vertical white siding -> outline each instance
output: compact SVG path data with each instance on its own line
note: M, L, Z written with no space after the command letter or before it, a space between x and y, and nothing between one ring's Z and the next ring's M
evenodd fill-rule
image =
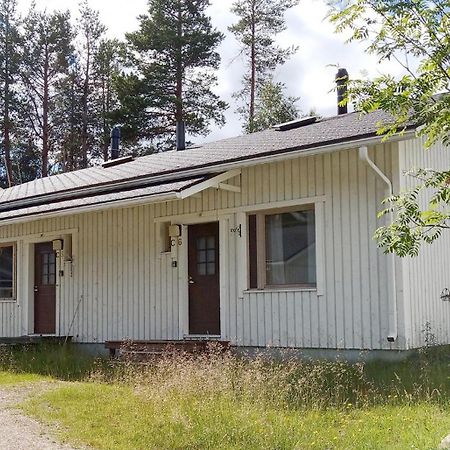
M100 342L113 339L179 339L186 332L185 325L186 304L182 260L186 255L186 238L181 246L166 254L160 243L160 222L165 220L181 224L193 223L197 220L220 220L222 337L238 345L331 348L390 348L386 340L390 298L390 279L389 258L379 250L371 237L379 224L376 217L380 202L386 195L385 186L359 161L357 151L353 150L250 167L242 170L240 194L209 189L199 196L180 201L97 212L0 228L0 240L9 235L19 239L33 234L78 229L73 248L74 260L72 278L67 267L60 281L60 334L70 334L80 342ZM287 290L260 292L243 290L243 273L247 272L246 259L241 257L247 238L230 231L245 218L245 212L269 203L274 208L284 202L320 198L317 216L321 254L319 260L322 285L320 290ZM18 303L0 303L0 336L15 336L29 332L20 297ZM388 176L397 169L397 146L381 145L369 152ZM22 264L19 257L19 282L25 286L29 276L21 270ZM402 332L396 348L405 345ZM178 267L172 267L172 261L178 261Z
M275 208L279 202L304 199L325 198L323 205L323 236L316 237L323 240L323 266L324 290L323 295L315 291L287 290L259 292L241 290L240 273L247 270L238 250L246 246L246 238L229 232L239 216L233 213L229 222L222 221L221 250L228 256L220 260L227 266L221 270L226 275L222 282L222 307L227 312L222 321L223 337L243 346L266 346L333 348L403 348L405 339L400 316L400 339L392 346L387 342L389 311L392 303L390 259L377 248L372 236L380 223L376 220L381 201L387 194L384 184L359 161L356 150L245 168L242 173L242 194L211 190L203 195L200 205L191 199L172 203L171 213L161 207L155 215L159 217L169 216L177 223L183 223L183 214L192 221L192 214L219 209L219 218L228 214L227 209L242 208L248 211L268 203ZM398 157L395 145L381 145L370 151L378 165L390 176L392 170L398 171ZM212 215L210 220L216 220L217 216Z
M405 300L405 311L408 334L408 346L413 347L424 346L426 337L426 328L433 335L436 343L450 343L450 303L440 300L440 294L444 288L450 288L450 232L444 231L438 241L431 245L423 244L419 256L415 258L407 258L403 259ZM435 145L430 150L425 150L421 138L400 143L400 165L402 172L420 168L427 168L439 170L449 170L450 162L449 149L440 144ZM401 177L401 189L411 189L416 183L413 177L405 175Z

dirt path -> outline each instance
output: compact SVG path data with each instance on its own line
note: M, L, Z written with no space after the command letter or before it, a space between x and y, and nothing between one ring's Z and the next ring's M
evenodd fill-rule
M42 392L45 389L52 389L57 387L58 383L33 383L10 387L0 387L0 450L76 450L72 447L61 444L51 437L50 430L38 422L31 418L24 415L16 406L34 393Z

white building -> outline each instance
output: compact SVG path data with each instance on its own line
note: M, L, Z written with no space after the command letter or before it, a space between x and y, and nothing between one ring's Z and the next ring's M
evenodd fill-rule
M450 235L442 237L436 245L424 247L419 258L403 260L383 253L372 238L381 221L377 216L381 200L389 194L388 184L369 165L372 160L391 182L395 193L412 183L402 172L413 167L449 168L450 154L437 147L426 153L412 128L399 138L383 143L376 133L377 123L386 116L380 112L361 117L356 112L320 120L301 120L283 127L188 149L136 158L121 158L96 167L41 179L0 192L0 337L39 335L73 336L75 343L103 343L110 340L173 340L219 338L241 347L288 347L306 349L405 350L423 345L427 328L441 343L449 343L450 304L439 299L441 291L450 285Z

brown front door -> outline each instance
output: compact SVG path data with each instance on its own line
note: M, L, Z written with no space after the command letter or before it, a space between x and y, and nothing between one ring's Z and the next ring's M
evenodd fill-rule
M35 244L35 262L34 303L34 330L36 334L54 334L56 331L56 255L53 249L52 242Z
M219 226L217 221L213 223L191 225L188 229L189 240L188 251L189 255L188 259L189 281L189 333L192 335L198 334L205 335L220 335L220 300L219 277Z

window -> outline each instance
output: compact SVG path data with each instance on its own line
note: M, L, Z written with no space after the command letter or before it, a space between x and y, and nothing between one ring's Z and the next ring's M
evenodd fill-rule
M216 272L216 245L214 236L209 236L207 237L202 237L198 238L196 242L197 252L197 271L198 275L214 275Z
M315 237L315 212L313 206L309 208L260 213L249 216L249 234L250 288L278 287L289 286L316 287L316 260Z
M47 252L41 254L42 260L41 264L42 276L41 282L42 286L48 285L52 285L56 284L56 256L55 252Z
M15 246L11 244L0 244L0 299L13 299L15 295Z

